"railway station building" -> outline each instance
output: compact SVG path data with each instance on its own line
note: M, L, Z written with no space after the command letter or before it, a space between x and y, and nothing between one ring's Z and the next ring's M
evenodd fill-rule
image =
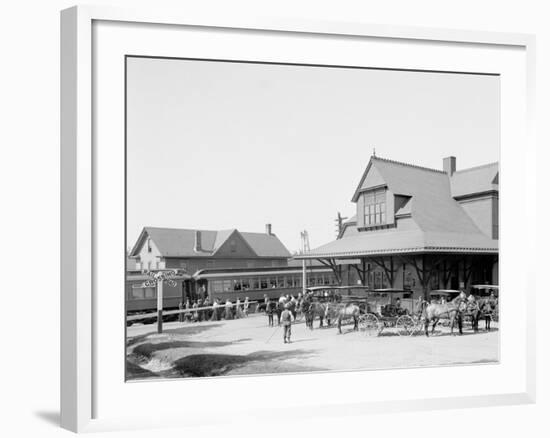
M499 166L497 162L458 171L456 157L445 158L441 169L434 169L372 156L351 198L356 213L340 227L337 239L296 257L296 259L316 260L331 268L341 285L361 284L375 289L388 288L410 291L410 297L425 296L433 289L468 289L475 284L498 284L498 238Z

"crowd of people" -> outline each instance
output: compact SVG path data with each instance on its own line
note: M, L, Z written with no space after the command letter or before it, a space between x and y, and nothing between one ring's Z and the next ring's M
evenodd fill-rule
M194 300L187 299L184 304L183 300L179 304L179 310L182 311L179 315L179 322L194 322L227 320L247 317L250 310L250 302L247 296L242 303L239 297L234 304L228 299L223 303L219 298L213 299L207 295L205 297Z

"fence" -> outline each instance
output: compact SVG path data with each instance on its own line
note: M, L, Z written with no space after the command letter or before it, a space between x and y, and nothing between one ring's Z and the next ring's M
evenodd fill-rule
M206 306L202 307L170 310L162 312L162 316L165 316L178 314L193 313L204 310L217 309L221 311L225 311L226 306L225 304L221 304L217 306ZM158 316L157 310L154 312L139 314L127 315L126 320L129 321L134 321L142 319L157 318ZM260 301L248 301L249 305L257 305ZM236 307L237 305L236 303L231 303L231 307ZM242 309L245 303L243 302L239 304ZM253 310L256 311L256 308Z

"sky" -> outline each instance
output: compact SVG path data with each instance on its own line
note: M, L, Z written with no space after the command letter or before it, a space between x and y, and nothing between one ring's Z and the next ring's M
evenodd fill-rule
M498 77L479 75L218 62L172 59L127 58L127 245L132 246L144 226L221 230L235 228L241 231L264 232L267 223L291 252L301 248L300 232L307 229L312 249L335 239L337 212L348 218L356 213L351 198L374 150L379 157L440 169L444 157L456 155L458 170L499 160L499 106L500 85Z

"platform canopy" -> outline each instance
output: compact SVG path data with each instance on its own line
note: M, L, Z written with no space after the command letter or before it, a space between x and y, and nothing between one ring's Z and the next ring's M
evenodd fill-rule
M296 255L295 259L351 258L406 254L436 253L455 254L498 254L498 241L490 238L481 233L428 232L420 230L404 231L392 231L387 232L363 233L335 240L312 250L304 254Z

